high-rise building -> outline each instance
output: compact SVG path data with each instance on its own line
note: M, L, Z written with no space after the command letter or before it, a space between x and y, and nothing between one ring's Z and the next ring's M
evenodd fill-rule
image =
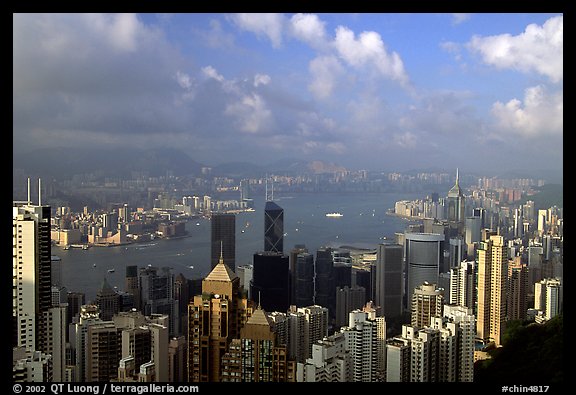
M151 266L140 269L139 277L141 300L141 306L143 314L147 316L154 314L161 314L169 316L170 320L169 327L170 336L175 336L179 335L179 302L174 296L174 276L169 267L158 268Z
M264 251L267 252L267 251L279 253L283 253L284 222L284 210L273 201L267 201L265 205L264 237Z
M376 381L380 376L378 370L378 325L376 321L369 318L369 313L360 310L356 310L349 313L349 322L347 326L340 329L340 332L344 334L346 341L346 350L349 351L352 363L351 381L360 382L371 382Z
M291 292L290 297L290 303L293 305L296 297L295 294L295 281L296 263L299 253L308 253L308 250L304 244L296 244L293 248L289 253L289 262L290 284L290 288Z
M528 268L526 264L521 263L520 256L508 261L508 278L507 301L507 320L526 320L528 305Z
M112 288L105 277L101 284L101 286L97 293L95 303L98 307L100 312L100 316L103 321L110 321L114 315L120 311L121 302L121 298L119 294Z
M403 246L395 244L379 244L376 263L375 288L375 303L380 308L379 315L384 316L389 318L399 316L402 310L402 272Z
M231 341L228 351L222 358L222 370L221 381L226 382L294 382L296 378L296 370L294 361L288 359L288 353L285 345L278 345L276 335L273 330L270 320L261 308L257 308L241 330L239 338Z
M292 279L293 297L292 304L298 307L310 306L314 304L314 256L307 252L297 253Z
M95 382L108 381L117 378L119 362L121 358L121 337L113 321L101 321L95 322L88 326L87 330L85 343L86 351L86 374L85 378L87 382Z
M412 327L421 328L431 325L432 318L442 316L444 300L444 290L437 288L436 284L432 284L425 282L415 289L412 298L411 323Z
M27 202L14 202L13 207L13 317L13 347L23 347L29 351L41 351L47 353L46 348L49 341L47 334L47 324L44 319L45 315L52 306L51 293L51 249L50 220L50 206L34 205L30 204L30 197Z
M335 333L335 334L315 342L312 346L312 356L303 363L297 363L297 382L347 382L351 381L352 363L350 353L346 349L346 340L343 333Z
M559 314L562 310L563 296L563 285L560 278L547 278L537 282L534 286L534 293L535 299L534 308L538 311L538 315L536 317L536 321L540 323L547 321Z
M247 321L253 311L248 299L241 297L239 279L233 271L221 260L202 282L202 294L194 296L189 305L188 312L189 321L188 334L188 381L199 382L221 382L221 358L227 351L232 339L239 338L241 329Z
M447 218L450 223L455 223L461 227L460 232L461 234L462 232L465 219L465 199L461 189L459 183L458 169L457 168L455 185L449 190L447 197Z
M450 286L448 294L445 288L445 301L449 304L453 304L475 309L476 297L476 262L464 260L459 265L457 268L452 268L450 272Z
M386 382L410 382L410 372L411 352L410 341L402 337L395 337L386 341Z
M141 300L139 283L138 272L138 266L134 265L126 265L125 287L125 291L133 295L134 304L134 308L140 311L141 309Z
M444 305L444 321L456 324L457 328L452 328L452 333L457 334L457 350L456 348L457 357L455 365L456 370L455 381L462 382L472 382L474 378L474 356L476 332L476 323L475 316L472 309L462 306Z
M211 268L214 268L218 264L221 254L228 267L234 271L236 271L235 245L235 234L236 230L235 223L236 217L234 214L214 213L211 218Z
M53 382L52 358L51 355L38 351L32 351L28 350L24 347L15 347L13 351L13 374L12 378L14 382Z
M289 257L278 252L267 251L253 254L253 277L251 289L252 300L258 304L267 311L286 311L290 305L289 262Z
M335 318L335 296L336 290L334 277L332 249L330 248L321 248L317 250L315 265L315 304L320 306L325 307L329 310L329 316L331 319Z
M186 362L187 346L186 336L182 336L178 337L174 337L170 339L168 347L169 371L169 377L168 382L185 382L187 378L186 366L187 366Z
M344 326L348 323L349 313L354 310L362 308L366 304L365 293L365 289L362 287L355 286L351 288L347 286L342 287L337 287L336 292L336 310L335 327L339 327Z
M404 295L404 306L407 311L412 298L412 294L415 288L426 282L431 283L438 283L438 277L440 269L440 263L443 259L445 236L440 234L414 233L406 233L405 238L405 259L406 271Z
M187 307L190 300L190 290L189 283L185 276L180 272L176 277L174 281L174 299L178 302L177 306L178 314L178 322L177 326L179 330L175 331L179 334L185 334L188 326Z
M477 253L477 330L476 329L478 339L486 343L490 342L494 342L497 346L501 345L501 337L504 332L506 321L508 258L507 249L502 236L495 235L491 235L489 239L480 243Z
M87 381L86 376L86 363L87 359L86 352L86 338L89 326L103 321L100 318L98 306L94 305L83 305L81 308L78 321L71 325L70 330L70 344L72 357L75 366L75 370L74 374L75 380L80 382Z

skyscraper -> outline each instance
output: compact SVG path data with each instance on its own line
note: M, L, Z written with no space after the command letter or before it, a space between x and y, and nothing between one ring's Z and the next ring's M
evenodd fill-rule
M527 265L520 262L520 256L514 258L514 260L510 260L508 266L508 280L507 303L507 314L508 320L525 320L527 316L528 302L527 304L528 286L528 269Z
M403 249L401 245L393 244L379 244L376 263L375 294L375 303L380 308L379 315L389 318L397 316L401 314L402 304L402 260Z
M438 283L438 276L440 267L440 263L443 258L445 236L440 234L416 233L406 233L405 240L405 258L406 270L404 302L404 307L408 310L414 289L425 282L434 283Z
M297 363L297 382L351 382L352 361L349 353L346 349L346 340L343 333L336 333L333 335L317 341L312 346L312 356L303 363Z
M106 278L105 277L101 284L101 286L97 293L95 303L98 307L100 312L100 316L102 320L107 321L111 320L114 314L118 313L120 309L121 302L120 295L111 287Z
M340 329L340 332L344 334L346 341L346 348L350 353L352 364L352 381L357 382L372 382L377 380L379 376L378 367L378 323L374 320L369 318L369 313L359 310L355 310L349 313L349 322L347 326Z
M412 302L411 325L414 327L422 328L426 326L430 326L433 318L442 316L443 306L444 301L443 290L437 288L435 284L430 284L426 282L414 290L412 297Z
M211 218L211 267L214 268L218 263L221 254L228 267L234 271L236 270L235 257L235 220L236 218L234 214L214 213Z
M13 347L22 347L29 351L37 351L48 352L46 348L49 341L45 315L52 306L51 293L51 249L50 220L50 206L32 205L29 197L27 202L13 202L13 330Z
M239 338L241 329L247 321L252 312L252 308L247 299L241 297L239 279L233 271L221 260L202 282L202 294L194 296L189 305L188 310L189 321L188 328L188 381L199 382L219 382L221 378L221 358L227 351L229 345L233 339Z
M330 248L321 248L317 250L315 265L315 304L328 308L331 319L335 318L335 297L336 291L334 275L332 249Z
M139 275L140 279L141 305L142 311L144 315L159 314L163 314L170 317L169 332L171 336L178 335L180 329L178 325L180 321L178 315L179 314L178 305L179 301L174 299L174 276L169 267L158 268L151 266L145 268L141 268Z
M253 278L251 290L252 300L258 304L267 311L286 311L290 305L289 268L289 258L281 253L268 251L257 253L253 255Z
M505 329L506 317L506 304L508 264L507 250L502 236L491 235L488 240L481 242L477 252L477 290L477 326L476 335L478 339L486 343L493 342L497 345L501 345L501 337Z
M126 266L125 287L125 291L133 295L134 302L134 306L137 310L141 311L141 300L139 283L138 272L138 268L135 264Z
M299 307L309 306L314 304L314 256L306 251L301 253L297 254L294 270L293 282L292 286L294 290L293 292L294 298L291 303Z
M447 197L447 218L449 222L454 222L463 223L465 216L465 201L464 196L460 187L459 184L458 168L456 174L456 179L455 184L449 191Z
M276 252L283 253L283 244L284 228L283 224L284 220L284 210L273 201L267 201L265 205L264 238L264 251Z

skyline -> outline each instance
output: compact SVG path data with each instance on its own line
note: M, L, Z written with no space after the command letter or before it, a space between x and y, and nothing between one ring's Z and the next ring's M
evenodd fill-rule
M469 171L508 168L563 170L563 14L427 14L13 14L13 154L44 147L104 148L131 147L168 147L181 149L195 160L210 165L233 161L268 162L285 157L306 160L322 160L353 168L373 170L387 167L399 170L440 165Z

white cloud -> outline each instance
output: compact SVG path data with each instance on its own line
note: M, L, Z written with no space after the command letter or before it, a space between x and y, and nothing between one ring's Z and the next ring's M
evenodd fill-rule
M240 13L229 16L235 24L242 29L252 32L258 35L267 37L272 43L273 47L278 48L282 45L282 35L284 27L284 17L282 14L270 13Z
M472 14L466 13L453 13L452 16L452 23L453 25L457 25L462 23L470 19L471 15Z
M343 67L335 56L321 56L312 60L309 65L309 69L312 76L312 81L308 87L315 97L319 99L324 99L330 97L337 83L338 77L343 74Z
M306 42L314 48L322 48L326 45L327 37L326 39L325 23L319 19L317 15L313 14L303 14L299 13L294 15L290 20L290 28L292 35L302 41Z
M187 74L179 71L177 71L176 75L176 79L181 88L188 90L191 89L193 84L192 83L191 77Z
M202 68L202 72L207 78L211 78L217 80L215 81L224 82L224 80L225 80L223 76L217 72L217 70L211 66L207 66Z
M409 149L415 148L417 143L418 139L416 135L410 132L405 132L403 133L394 135L393 140L395 144L402 148Z
M492 114L496 118L497 124L503 131L516 133L524 136L533 137L543 135L562 135L563 129L563 92L548 93L544 86L540 85L526 89L523 102L515 98L506 103L498 102L494 103L492 107Z
M534 24L528 25L523 33L515 36L507 34L483 37L475 35L468 44L469 49L480 54L484 63L503 69L512 69L524 72L536 72L546 76L552 81L556 83L563 80L563 16L559 16L548 19L542 26Z
M380 35L374 31L362 32L356 39L354 31L340 25L336 30L336 36L334 41L334 45L340 57L353 67L360 68L367 65L373 67L381 74L386 77L404 84L408 82L408 77L404 69L403 63L398 53L394 52L389 53L386 49L385 45Z
M254 87L258 87L260 85L267 85L270 83L271 79L271 78L269 75L265 74L256 74L254 77Z
M228 105L225 111L225 114L235 117L237 121L239 129L242 131L250 133L259 133L264 132L271 126L272 120L272 113L267 107L263 99L258 95L253 93L253 94L243 96L238 102Z

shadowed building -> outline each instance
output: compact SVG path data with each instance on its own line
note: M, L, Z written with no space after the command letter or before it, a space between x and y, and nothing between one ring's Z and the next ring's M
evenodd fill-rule
M259 304L267 311L286 311L290 305L289 268L289 257L280 253L267 251L253 254L253 278L251 290L252 300Z
M236 272L235 255L235 215L233 214L213 213L211 219L211 267L213 268L218 264L221 253L224 260L229 268Z
M283 216L284 212L282 208L272 201L267 201L265 207L265 221L264 244L264 251L276 252L283 253L283 242L284 228L283 224L284 220Z

